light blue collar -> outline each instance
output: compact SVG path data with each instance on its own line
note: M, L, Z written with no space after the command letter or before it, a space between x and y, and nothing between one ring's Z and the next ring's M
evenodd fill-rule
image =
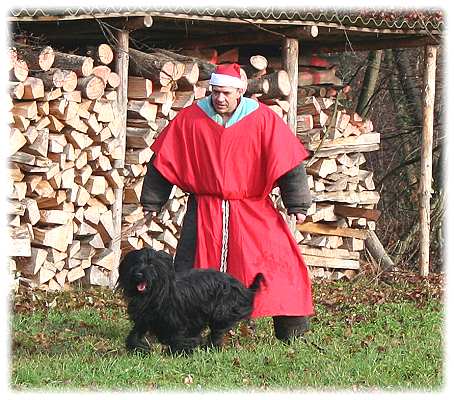
M240 120L254 111L259 107L258 102L249 98L246 98L242 96L239 104L230 119L225 123L225 129L231 126ZM221 115L217 113L212 104L211 95L206 97L199 100L197 104L210 118L222 126L224 126L223 120Z

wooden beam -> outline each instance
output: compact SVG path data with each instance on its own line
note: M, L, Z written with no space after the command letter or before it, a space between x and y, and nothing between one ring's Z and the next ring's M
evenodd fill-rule
M318 36L318 28L314 25L308 26L300 26L287 29L273 30L259 30L255 31L247 30L242 30L239 27L233 32L215 36L209 36L203 39L195 40L186 40L174 43L174 47L193 48L213 47L213 42L222 43L223 46L228 45L261 44L279 44L279 42L287 37L298 39L312 40Z
M118 117L120 119L119 128L119 134L117 139L120 144L121 152L120 160L116 160L115 168L123 168L126 149L126 120L128 97L127 99L128 81L129 53L129 31L120 30L117 34L118 43L115 58L115 72L120 76L120 84L117 90L118 95L117 99ZM115 234L113 239L110 243L109 247L114 253L114 262L110 278L110 286L114 288L118 275L118 268L121 256L121 233L122 207L123 187L114 189L115 200L112 206L113 226Z
M324 37L318 37L319 41L315 44L308 43L304 46L315 50L319 53L325 53L342 52L355 51L374 50L400 48L411 48L429 45L438 45L440 41L436 38L427 36L419 37L403 37L399 38L393 37L385 38L383 36L373 40L362 40L351 38L348 40L337 41L330 43L324 42Z
M149 28L153 25L153 18L149 15L145 16L144 16L128 18L125 23L120 23L121 29L127 30L131 32L132 31L140 29Z
M425 49L425 62L423 100L423 122L422 137L421 160L421 173L419 193L420 194L419 215L421 231L420 234L420 261L419 268L421 276L427 276L429 272L430 240L430 200L431 196L432 162L433 130L435 88L436 63L437 47L428 44Z

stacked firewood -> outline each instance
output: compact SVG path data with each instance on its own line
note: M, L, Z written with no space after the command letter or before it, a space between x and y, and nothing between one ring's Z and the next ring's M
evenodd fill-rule
M339 102L339 97L317 97L312 96L298 98L297 135L312 154L306 164L310 187L314 202L309 210L307 222L297 227L301 233L296 237L307 264L312 267L313 276L337 279L344 277L351 278L359 268L359 252L364 249L364 243L368 230L375 230L375 224L380 212L374 209L379 200L379 193L374 191L373 172L365 168L366 159L363 153L379 149L380 133L374 131L372 122L368 119L363 119L356 113L342 107Z
M159 134L177 114L179 110L192 104L194 100L204 96L207 90L198 84L200 75L199 65L194 59L161 49L154 49L148 52L131 49L128 85L128 100L125 165L125 185L122 215L122 236L121 249L123 255L133 249L138 249L149 246L157 250L165 250L171 254L175 253L182 222L186 207L187 197L180 189L174 187L166 204L158 215L147 218L140 203L140 197L148 163L153 155L150 147Z
M111 285L110 272L115 266L112 244L120 240L122 253L148 246L175 254L188 196L175 186L159 215L147 217L139 201L148 163L153 155L150 146L178 112L209 93L208 81L216 65L189 54L184 55L160 49L141 51L130 48L127 109L126 150L120 144L116 89L120 78L112 69L113 50L106 45L85 49L83 55L61 53L51 49L18 45L10 50L10 110L9 217L11 269L25 284L57 291L80 279L92 284ZM331 87L314 84L314 80L301 82L298 104L298 135L314 156L307 164L311 189L316 203L309 210L309 222L298 227L297 239L315 275L325 275L333 268L344 274L359 267L359 252L363 246L365 228L373 229L377 211L372 209L379 197L373 190L372 173L359 168L364 164L363 152L378 149L379 134L374 132L371 122L341 108L333 96L345 95L347 91L331 75ZM266 57L256 55L241 63L248 80L247 96L266 104L285 120L290 105L284 98L291 92L288 74L278 66L270 66ZM118 189L123 189L121 234L114 231L112 210ZM279 205L278 192L272 196Z
M8 248L12 268L23 282L33 287L60 290L70 283L90 275L97 269L107 271L113 268L111 244L114 238L111 207L115 200L114 189L123 187L123 179L113 165L121 156L118 138L119 131L115 88L119 85L119 77L109 66L113 59L113 51L107 44L85 49L85 55L69 54L55 51L50 47L35 47L19 44L14 48L10 48L9 119L10 129L9 152L8 209L11 244Z
M371 120L364 120L357 114L342 107L340 103L351 95L349 85L343 85L341 80L336 76L336 66L321 57L299 57L297 124L297 134L311 154L306 164L309 185L313 199L305 224L297 225L293 231L305 260L313 276L333 279L352 278L359 269L360 251L364 249L364 241L368 230L374 230L379 213L375 208L380 196L374 190L373 173L364 168L365 160L364 152L379 150L380 133L374 132ZM266 103L285 120L289 105L283 98L288 93L284 90L280 96L274 91L272 99L268 99L267 79L261 90L251 96ZM271 196L282 215L292 226L292 220L287 216L277 187ZM275 59L268 62L268 70L281 67L281 60ZM277 73L288 79L282 70ZM253 82L260 82L260 78L255 78ZM290 84L281 86L290 88Z

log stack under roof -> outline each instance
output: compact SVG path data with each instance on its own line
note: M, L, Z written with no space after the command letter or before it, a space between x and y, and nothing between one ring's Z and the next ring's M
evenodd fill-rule
M152 219L146 219L139 201L148 161L152 158L151 144L180 110L209 93L208 79L215 65L195 57L158 49L148 52L130 50L125 165L117 162L122 155L117 114L117 91L119 77L112 69L113 51L107 44L85 49L84 54L68 54L46 47L29 49L23 46L10 49L9 116L10 130L8 195L9 199L10 267L19 283L50 290L62 290L77 281L107 286L113 265L112 242L120 240L122 253L148 246L175 254L188 196L175 186L160 214ZM374 229L378 213L374 208L379 198L374 190L372 173L365 168L364 152L378 150L380 135L373 131L372 123L336 104L336 96L340 98L347 92L338 80L316 86L305 70L302 78L298 101L297 135L312 154L306 165L314 201L306 223L297 227L296 239L314 276L339 278L359 269L359 252L363 249L365 231ZM264 57L257 55L242 64L248 79L248 96L266 104L285 120L290 105L285 99L290 89L287 73L279 67L272 69ZM116 235L113 225L112 206L115 200L115 189L123 188L122 235ZM271 196L282 207L277 190Z

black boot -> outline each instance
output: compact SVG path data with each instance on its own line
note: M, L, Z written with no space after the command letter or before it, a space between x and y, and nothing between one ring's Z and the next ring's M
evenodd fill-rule
M304 333L308 331L310 327L309 317L303 316L274 316L273 319L274 327L274 331L276 338L286 343L290 342L292 338L303 337Z

